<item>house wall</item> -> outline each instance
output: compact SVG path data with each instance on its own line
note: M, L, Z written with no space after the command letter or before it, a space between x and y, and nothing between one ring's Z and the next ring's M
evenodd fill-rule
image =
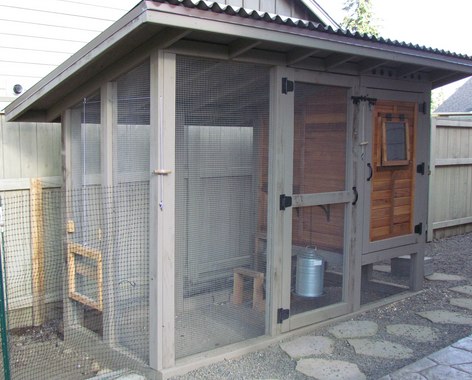
M431 177L430 181L431 187L430 204L429 241L433 238L441 238L466 233L472 231L472 195L471 191L472 185L472 120L449 117L435 117L432 121L432 140Z
M116 0L112 2L98 2L91 0L84 0L77 2L62 0L49 0L41 1L27 0L19 2L14 0L2 0L0 7L1 20L0 29L0 110L7 106L16 96L13 91L13 86L18 83L26 90L100 33L137 4L139 0Z

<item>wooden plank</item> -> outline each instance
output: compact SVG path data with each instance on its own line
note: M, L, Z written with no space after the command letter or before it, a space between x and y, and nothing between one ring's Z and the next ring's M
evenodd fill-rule
M31 183L30 197L31 217L31 228L32 250L32 277L33 313L33 326L41 326L45 321L46 312L45 303L45 276L44 237L44 232L42 198L42 188L40 180L32 178Z
M472 216L468 216L468 217L461 218L448 220L443 221L433 222L433 229L437 229L451 227L460 225L465 224L472 223Z
M465 165L472 165L472 158L439 158L434 161L435 166L446 166Z
M345 203L352 201L354 197L352 191L341 191L337 192L322 193L312 194L296 194L292 196L292 207L296 208L299 207L303 207L332 204Z
M30 189L31 185L31 178L13 178L11 179L0 179L0 191L13 191L26 190ZM43 188L58 188L62 186L62 176L55 176L53 177L41 177L37 179L41 182Z

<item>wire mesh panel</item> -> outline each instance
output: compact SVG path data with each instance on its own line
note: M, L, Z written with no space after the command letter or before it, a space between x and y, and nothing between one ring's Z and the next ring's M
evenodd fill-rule
M116 80L116 98L113 130L114 184L115 191L113 219L115 239L113 245L113 259L112 280L114 284L113 299L114 314L120 316L114 326L116 337L120 344L134 355L148 363L149 337L149 212L150 144L150 61L146 61Z
M293 194L327 194L346 190L347 105L347 88L336 87L297 82L295 88L294 107L295 111L294 132ZM290 315L313 310L343 301L343 285L345 254L344 250L345 242L346 207L344 203L328 203L315 206L294 208L292 220L292 270Z
M266 220L269 69L255 65L217 61L179 56L177 60L176 109L176 292L177 317L176 322L176 356L181 357L265 334L265 254Z

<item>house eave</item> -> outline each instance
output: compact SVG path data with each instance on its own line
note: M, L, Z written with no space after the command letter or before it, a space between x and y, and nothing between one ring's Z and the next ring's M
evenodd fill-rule
M459 56L444 55L428 51L383 43L367 39L355 38L344 34L298 27L282 22L269 22L251 17L239 17L225 13L219 13L197 8L190 8L165 2L143 1L121 19L75 54L8 106L5 110L7 119L18 121L26 120L49 121L57 119L61 112L58 101L91 79L124 56L130 53L158 33L166 30L169 43L159 45L160 48L171 48L183 42L189 44L200 41L195 37L184 39L193 33L204 33L207 39L206 44L218 47L222 58L244 60L256 55L265 53L279 57L277 64L292 66L301 60L311 60L319 52L331 55L322 59L321 69L329 72L355 60L373 61L369 67L376 67L380 65L405 65L406 69L398 72L407 73L418 71L428 72L425 81L430 81L432 88L472 75L472 60ZM223 37L234 41L227 45L221 45L217 38ZM360 64L355 75L365 75L366 69Z

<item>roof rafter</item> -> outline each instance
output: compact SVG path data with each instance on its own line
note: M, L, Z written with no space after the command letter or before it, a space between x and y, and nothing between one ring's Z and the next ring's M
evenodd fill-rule
M372 59L365 59L359 63L359 73L364 74L370 73L375 69L380 67L387 63L387 61L386 60Z
M340 53L336 53L328 56L324 61L326 70L332 70L332 69L341 65L347 62L354 57L353 55L349 54Z
M252 49L262 43L260 42L262 41L255 40L251 40L242 38L236 40L230 44L229 45L229 58L235 58L239 56Z
M297 63L306 59L317 52L318 51L317 49L301 48L296 48L294 49L293 49L287 53L287 64L290 65Z

